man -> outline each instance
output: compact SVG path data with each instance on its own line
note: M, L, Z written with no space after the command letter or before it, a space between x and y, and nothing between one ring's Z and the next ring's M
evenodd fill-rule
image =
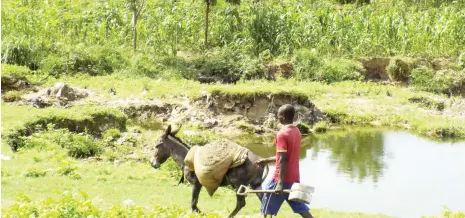
M269 215L276 216L283 202L286 200L294 212L299 214L305 218L313 218L306 204L300 202L288 200L288 194L283 194L283 189L290 189L293 183L300 183L299 162L299 158L301 139L301 134L298 128L292 124L295 113L295 108L291 105L287 104L280 107L278 111L278 119L281 124L284 125L278 133L275 141L276 149L276 156L274 157L259 159L255 164L263 166L272 162L276 162L276 168L272 179L265 189L271 190L274 189L277 194L265 193L262 198L261 212L262 212L266 218Z

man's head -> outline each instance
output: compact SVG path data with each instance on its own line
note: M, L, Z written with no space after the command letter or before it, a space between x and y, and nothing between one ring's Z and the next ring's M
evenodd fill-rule
M294 117L295 113L295 108L291 105L289 104L285 104L280 107L278 111L278 119L280 123L284 125L288 124L292 124L293 122Z

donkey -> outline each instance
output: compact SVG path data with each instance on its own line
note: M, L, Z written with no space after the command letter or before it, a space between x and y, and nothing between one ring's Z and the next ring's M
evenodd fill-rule
M150 163L153 168L157 169L171 156L174 161L182 170L182 176L178 184L179 185L184 181L184 177L192 186L192 191L191 208L193 212L200 213L200 211L197 205L199 196L202 186L194 172L184 169L184 159L188 152L190 147L182 142L180 139L175 136L179 129L171 132L171 125L169 125L165 132L156 143L154 155ZM249 150L248 157L242 165L229 169L222 181L220 186L223 187L230 185L237 191L241 185L250 185L252 189L259 189L269 170L268 166L262 167L255 165L255 161L262 158ZM228 217L233 217L246 205L245 196L236 195L237 200L235 208ZM261 201L262 194L258 193L257 196Z

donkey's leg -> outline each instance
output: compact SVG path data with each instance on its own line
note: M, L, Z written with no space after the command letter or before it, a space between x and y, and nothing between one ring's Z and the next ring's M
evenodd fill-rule
M236 195L236 198L237 200L235 209L233 210L229 216L230 218L233 217L246 205L245 196ZM236 190L236 192L238 191L238 187L234 189Z
M201 213L197 206L199 196L202 186L199 182L198 182L193 185L192 194L192 198L191 205L192 211L197 213Z

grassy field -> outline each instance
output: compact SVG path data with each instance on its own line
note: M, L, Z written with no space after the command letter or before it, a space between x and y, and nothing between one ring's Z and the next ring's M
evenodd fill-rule
M60 199L62 192L76 193L83 192L88 193L88 198L96 208L107 211L117 204L121 204L128 199L133 200L137 206L148 207L159 206L169 208L179 208L182 213L187 213L190 207L190 197L191 189L187 184L175 186L178 176L174 163L170 162L163 166L161 170L155 170L147 163L127 162L119 163L92 161L79 161L69 158L63 150L57 149L51 150L27 149L13 155L6 146L2 146L2 155L12 155L12 160L2 161L2 210L7 215L15 212L14 205L18 196L25 195L33 202L38 202L49 198ZM221 218L234 208L235 197L234 192L228 189L220 188L211 199L205 191L201 192L199 207L211 217L217 212ZM313 213L318 217L348 217L353 218L376 217L387 217L387 216L358 213L348 213L318 209L314 209ZM254 197L247 197L247 205L241 212L240 217L259 216L259 201ZM287 217L292 216L292 212L288 206L284 206L279 217ZM175 214L167 217L176 217Z
M90 159L75 159L70 157L69 149L64 141L90 143L87 135L56 140L65 136L61 133L51 131L36 134L26 139L27 146L14 154L5 141L2 141L2 155L12 156L11 160L2 160L2 209L5 214L19 213L18 210L26 210L24 205L42 212L61 203L60 193L65 192L74 193L85 192L89 198L81 201L92 206L99 213L118 213L119 204L129 198L142 208L126 210L146 214L160 213L170 217L189 216L189 198L191 190L188 185L174 186L179 176L172 162L158 171L153 169L145 162L151 154L144 151L142 145L131 147L123 146L113 153L101 152L102 161ZM137 97L143 99L156 98L178 101L185 97L195 100L203 94L212 93L219 95L238 95L251 96L262 93L289 93L308 97L338 124L377 125L406 128L423 135L428 135L437 139L452 136L463 139L465 120L458 107L454 102L464 102L460 97L451 98L412 90L407 88L389 86L372 83L348 82L325 84L314 82L299 82L290 80L273 82L261 81L247 81L232 85L208 85L190 81L154 81L147 78L122 78L117 75L86 78L65 78L60 80L50 79L43 85L51 85L58 81L63 81L76 86L86 87L97 92L105 99L116 98L107 94L108 88L115 88L118 97ZM51 116L74 119L83 119L79 114L89 114L91 109L95 114L99 111L86 106L80 106L69 109L50 108L38 109L25 106L16 106L2 103L2 135L41 117ZM234 193L228 189L220 189L213 198L208 197L205 191L201 193L200 208L209 213L208 217L222 217L234 208ZM340 212L316 208L312 212L318 217L387 217L382 215ZM240 214L249 217L259 217L259 201L251 196L247 205ZM120 158L136 152L141 162ZM280 217L293 216L289 206L284 206ZM17 198L25 200L19 194L22 193L29 197L32 202L19 204ZM145 87L148 93L143 94L136 91L140 86ZM80 197L66 199L79 205ZM454 133L437 134L438 129ZM445 105L442 112L436 108L443 103ZM424 99L419 102L411 102L411 98ZM155 131L151 139L159 135L161 131ZM108 146L97 140L98 146ZM58 201L47 200L50 196ZM23 205L22 209L14 205Z
M147 163L141 163L129 161L119 163L88 160L80 161L68 157L62 149L51 149L43 150L36 148L23 150L18 153L12 154L6 146L2 145L2 155L11 155L11 160L2 161L2 217L12 217L16 214L36 211L41 215L60 210L64 214L115 214L120 213L128 217L134 216L134 213L167 217L196 217L189 213L191 188L186 184L175 187L179 174L173 162L169 161L159 170L155 170ZM205 212L205 217L223 217L234 208L235 196L232 190L221 187L212 198L205 191L201 191L199 207ZM342 212L316 208L311 210L315 217L328 218L336 217L359 218L383 218L388 216L372 214ZM260 217L259 210L259 202L253 195L247 198L247 205L241 212L238 217ZM284 204L278 217L290 217L294 216L288 205ZM453 213L444 211L445 217L463 218L464 213ZM131 199L135 206L128 206L122 203Z

